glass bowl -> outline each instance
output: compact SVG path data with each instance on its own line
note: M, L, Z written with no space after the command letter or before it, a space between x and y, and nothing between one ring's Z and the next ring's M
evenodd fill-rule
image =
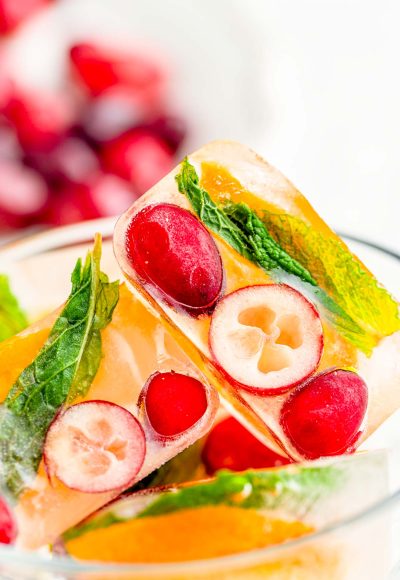
M126 565L76 562L61 556L52 556L45 551L41 553L29 553L0 545L0 578L18 580L60 579L77 580L161 579L168 580L199 579L308 579L373 580L400 577L400 413L396 413L363 445L363 449L388 449L389 465L389 487L387 495L383 500L358 514L308 536L279 545L234 555L199 561L158 564L138 564ZM5 246L0 251L0 272L8 274L15 292L32 318L36 318L59 305L68 295L70 274L77 257L82 255L96 232L103 234L104 243L102 267L111 277L120 278L120 273L112 251L111 238L115 220L107 218L43 232ZM400 278L400 257L389 251L365 241L347 237L349 245L388 288L396 295Z

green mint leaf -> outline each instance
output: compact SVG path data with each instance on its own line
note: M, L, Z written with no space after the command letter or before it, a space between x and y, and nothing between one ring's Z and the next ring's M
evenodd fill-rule
M297 261L291 257L281 247L270 235L262 221L258 218L257 214L253 211L244 203L229 203L224 206L223 211L237 226L242 232L249 242L252 248L254 261L258 263L262 268L268 272L278 267L290 274L297 276L303 281L315 286L316 282L307 269L306 269Z
M304 517L318 501L326 497L346 482L346 471L340 463L338 467L331 465L317 467L295 466L278 470L251 470L241 473L220 471L214 479L204 482L198 482L185 486L163 490L154 489L155 498L151 500L151 488L148 496L140 493L125 497L105 508L63 534L63 540L67 542L88 532L138 518L153 517L193 508L222 505L238 507L245 509L274 510L282 508L287 513L300 519Z
M240 507L244 509L276 509L282 505L286 509L295 508L298 514L307 512L310 507L322 496L332 491L343 479L343 472L332 465L322 467L298 467L291 469L264 471L249 471L237 474L225 471L219 472L214 480L185 487L171 493L163 493L152 503L136 515L140 518L155 516L201 506L222 505Z
M312 301L322 306L329 321L336 325L340 330L350 341L367 354L371 352L374 345L374 339L362 329L347 313L343 308L328 295L324 289L320 288L310 272L295 259L290 256L271 235L263 221L244 203L229 203L224 206L224 211L228 216L242 231L248 238L253 250L254 260L277 281L286 282L297 287ZM303 282L299 284L295 279L286 279L286 274L293 276Z
M387 454L383 452L370 452L368 453L322 460L303 464L294 464L275 469L250 470L239 473L224 471L218 472L215 478L167 488L155 488L121 497L64 534L63 539L68 540L82 535L89 531L140 518L159 516L189 509L221 505L246 509L254 509L271 515L275 510L280 518L282 515L302 521L312 521L319 526L336 521L336 514L331 511L333 507L341 516L359 513L387 494ZM363 493L355 493L363 483Z
M101 338L100 331L109 323L118 300L118 282L110 283L107 277L100 272L101 238L97 235L93 252L89 252L84 265L79 259L72 274L72 291L46 342L35 359L21 374L13 386L0 410L0 481L4 490L16 498L35 476L42 457L44 440L49 425L66 402L71 402L75 397L85 395L95 376L101 359Z
M21 308L16 298L11 289L8 277L4 275L0 275L0 342L16 334L25 328L28 324L26 315Z
M250 259L252 254L250 246L240 230L213 201L209 195L199 184L199 179L194 167L190 163L186 157L181 166L181 171L176 177L176 181L180 192L185 195L190 202L195 212L203 223L211 230L217 234L243 256Z
M63 541L67 542L74 539L79 537L87 533L98 529L102 529L118 523L123 523L126 519L116 515L111 511L104 513L87 520L85 520L78 525L66 531L62 536Z
M400 329L400 314L397 302L383 286L368 272L340 239L324 235L317 230L311 227L298 217L288 214L276 214L265 211L262 219L271 234L282 247L290 250L291 254L303 263L313 275L320 286L325 288L334 301L344 311L349 312L365 334L359 338L372 340L372 349L382 337L390 335Z

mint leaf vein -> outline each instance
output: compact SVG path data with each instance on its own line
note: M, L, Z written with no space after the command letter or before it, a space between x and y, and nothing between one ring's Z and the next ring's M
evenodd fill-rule
M11 389L4 403L0 408L0 483L3 490L16 499L34 477L42 458L44 441L48 427L65 403L69 403L79 396L84 396L89 388L97 372L102 357L100 332L111 320L113 311L119 298L119 282L110 283L106 275L100 271L101 246L101 238L97 235L93 251L89 252L84 265L79 259L71 276L72 286L71 293L46 342L33 362L25 368Z

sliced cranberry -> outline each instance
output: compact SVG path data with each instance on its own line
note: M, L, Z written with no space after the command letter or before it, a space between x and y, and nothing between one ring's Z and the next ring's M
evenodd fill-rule
M246 286L225 296L218 304L213 313L209 333L209 343L215 362L228 378L239 387L261 396L268 395L278 395L291 389L308 378L316 369L321 357L323 346L323 331L319 314L311 303L298 291L284 284Z
M138 195L143 194L169 172L173 169L174 162L172 153L166 143L150 132L141 130L135 130L127 133L112 141L105 146L102 153L102 158L105 169L112 172L121 177L130 181Z
M127 251L131 265L140 277L156 286L169 299L181 306L191 308L207 308L213 305L222 291L223 279L223 269L220 255L213 238L197 218L186 210L171 204L158 204L148 206L137 214L130 223L126 237Z
M186 431L194 425L205 413L208 405L206 392L202 382L192 377L171 371L152 375L144 388L143 396L147 417L154 430L160 435L167 437L175 436Z
M11 510L8 505L4 499L0 497L0 543L5 544L11 544L15 541L17 534L17 528L16 523Z
M70 406L65 412L58 415L52 423L47 433L44 448L44 460L49 477L55 476L69 488L88 493L97 493L127 488L134 480L142 467L146 452L146 444L144 432L138 420L126 409L110 402L93 400Z
M368 400L368 388L362 378L354 372L339 369L325 372L316 376L293 392L282 408L281 419L282 428L292 444L304 457L312 459L324 456L336 455L351 451L361 432L362 424L366 413Z
M243 471L247 469L278 467L290 463L289 459L279 455L264 445L233 417L228 417L220 422L212 429L207 437L202 454L202 459L204 463L208 474L212 475L217 471L221 469L229 469L235 471Z

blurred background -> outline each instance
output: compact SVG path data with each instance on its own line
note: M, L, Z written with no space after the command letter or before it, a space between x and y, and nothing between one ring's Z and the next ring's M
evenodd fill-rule
M2 241L36 229L121 213L132 201L170 170L184 154L215 138L240 140L259 151L295 183L336 230L369 239L400 253L399 217L400 213L400 85L398 59L400 52L400 3L396 0L200 0L189 2L169 0L0 0L0 237Z

